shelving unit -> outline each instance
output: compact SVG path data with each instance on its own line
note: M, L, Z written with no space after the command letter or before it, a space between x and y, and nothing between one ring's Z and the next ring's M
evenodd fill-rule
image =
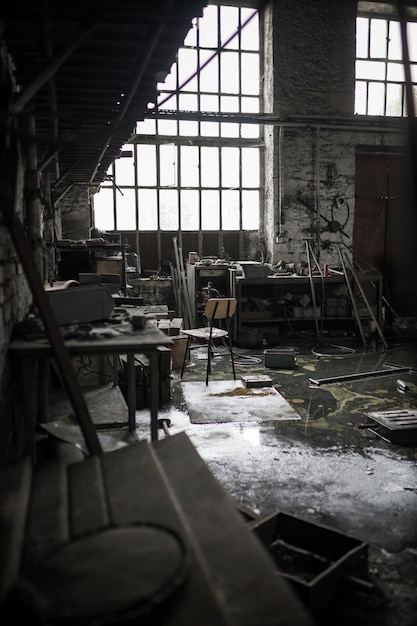
M75 243L73 244L69 243L64 245L59 243L55 244L56 251L61 256L61 260L58 264L61 279L65 280L70 279L78 280L78 274L81 272L96 272L95 265L97 261L104 260L111 261L111 257L107 257L109 253L121 252L121 291L125 297L127 293L126 266L126 251L127 245L118 243L89 244L88 241L84 244ZM65 267L65 256L72 257L70 261L66 263L67 267Z
M235 292L238 302L234 338L238 340L243 328L268 325L307 322L313 323L316 318L312 303L310 278L306 276L290 275L292 276L272 276L265 278L235 278ZM321 323L330 322L351 322L355 320L355 316L344 276L335 274L328 277L313 276L316 303L317 317ZM375 273L360 272L357 276L361 282L370 284L373 296L369 301L377 320L382 320L382 275ZM372 318L364 302L359 303L358 309L361 319ZM349 276L353 294L358 297L353 276Z

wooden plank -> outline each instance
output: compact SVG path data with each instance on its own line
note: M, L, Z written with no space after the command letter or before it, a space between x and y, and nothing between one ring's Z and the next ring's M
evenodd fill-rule
M230 623L245 626L260 624L267 626L293 625L298 626L311 625L312 621L287 583L278 575L271 557L254 536L229 498L207 467L185 434L181 433L154 443L154 448L177 499L188 521L189 529L198 544L201 556L211 574L212 583L220 589L228 610Z
M105 527L110 525L111 519L107 505L105 487L103 483L103 479L99 457L90 457L79 463L74 463L68 467L69 495L70 508L69 512L70 516L70 530L72 539L85 534L98 531Z
M70 539L69 525L67 471L67 464L59 459L40 464L35 470L33 475L32 488L28 513L24 552L22 566L23 571L29 571L47 554L52 550Z
M231 624L225 612L220 595L213 588L210 577L201 561L200 556L190 539L188 529L184 524L184 517L168 488L167 479L164 475L151 445L143 441L120 450L116 450L103 456L102 461L103 474L107 489L108 501L113 515L113 523L117 525L144 524L167 527L180 534L185 543L189 558L189 573L181 588L179 599L158 609L158 624L181 626L185 624L198 624L198 626L226 626Z
M4 599L8 591L17 579L20 564L30 492L32 472L32 467L28 457L23 460L5 465L0 468L0 526L1 530L0 537L0 602Z

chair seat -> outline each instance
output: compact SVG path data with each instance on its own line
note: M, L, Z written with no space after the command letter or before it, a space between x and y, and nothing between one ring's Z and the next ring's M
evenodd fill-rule
M204 318L209 321L209 325L181 331L187 336L187 346L184 352L181 374L181 378L183 378L187 354L189 350L192 338L207 342L207 355L206 384L207 386L211 367L211 360L214 353L213 348L214 341L218 338L224 338L224 343L228 346L233 372L233 378L236 379L231 336L231 319L236 310L237 304L236 298L232 297L228 298L220 298L210 298L206 303L204 309ZM220 328L220 321L224 321L227 330Z
M200 339L208 341L210 336L210 327L202 327L194 329L186 330L182 330L181 333L193 338ZM212 339L224 337L228 336L228 332L225 330L217 328L212 328Z

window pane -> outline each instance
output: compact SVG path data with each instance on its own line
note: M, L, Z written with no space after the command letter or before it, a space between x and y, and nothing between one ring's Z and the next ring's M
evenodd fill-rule
M259 18L257 12L255 12L255 15L243 28L241 32L241 46L242 50L252 50L259 51ZM249 17L254 14L254 11L251 9L244 9L244 7L241 11L241 18L242 24L247 21Z
M199 187L199 149L195 146L181 146L181 177L179 184L183 187Z
M203 190L201 198L202 206L202 221L201 228L204 230L220 230L220 212L219 191Z
M200 99L200 103L201 111L210 112L219 112L219 95L207 95L203 94ZM201 122L200 129L201 135L206 136L219 137L219 124L216 122Z
M138 227L142 230L157 230L158 226L157 211L157 192L153 189L140 189L138 192L138 203L139 207L138 216Z
M135 201L136 193L134 189L130 189L122 188L121 191L117 191L116 196L117 223L116 228L119 230L136 230L136 216Z
M134 158L133 154L134 150L132 145L124 145L122 149L124 151L131 154L131 156L124 156L119 158L115 160L115 175L118 181L118 185L135 185Z
M196 94L190 94L186 93L184 94L180 94L178 99L179 105L179 109L183 111L187 111L198 112L198 99Z
M256 124L242 124L241 127L241 137L244 138L259 138L259 126Z
M403 89L401 85L395 84L387 84L387 109L386 114L390 116L402 116L402 97Z
M177 125L177 120L164 120L158 119L157 122L158 134L163 135L173 136L178 134ZM171 102L174 104L174 101Z
M154 119L146 119L146 120L139 122L138 123L136 127L136 132L139 134L155 134L156 130L156 123Z
M243 113L259 113L259 99L254 97L242 97L241 102L241 109ZM258 124L241 124L241 138L258 138L260 128Z
M219 95L208 95L202 94L200 100L200 105L201 111L208 112L219 112Z
M385 63L381 62L373 61L356 61L356 78L361 79L361 78L377 80L384 80L385 76Z
M94 223L95 227L101 230L114 230L115 226L114 222L113 201L113 188L108 188L102 187L98 193L94 194Z
M217 47L217 7L213 6L209 6L204 8L203 12L204 28L200 28L200 46L205 47L211 47L213 48Z
M370 56L374 58L386 58L387 42L387 24L386 20L378 19L371 19L371 29L370 52Z
M156 185L156 146L148 145L137 145L137 157L138 161L137 165L138 171L138 184L152 186Z
M260 87L259 72L259 58L257 54L243 53L241 58L242 70L242 94L249 94L258 95Z
M368 24L369 22L367 18L358 18L356 22L356 53L357 57L362 58L368 58Z
M236 32L236 24L238 24L238 19L239 11L237 7L222 6L220 9L220 34L221 46ZM232 38L226 49L238 49L239 43L239 38L236 34L236 36Z
M199 192L196 190L185 190L181 192L180 208L181 216L181 222L180 226L182 230L200 230L199 205Z
M221 112L230 113L234 113L239 112L239 98L234 96L221 96L220 100L221 102L221 106L220 108ZM221 136L226 137L239 137L239 132L240 128L239 124L235 123L222 122L220 125Z
M220 101L220 111L223 113L234 113L239 112L239 98L236 96L221 96Z
M239 190L226 190L222 192L222 230L239 230L240 226L240 205Z
M219 135L220 130L219 123L213 122L201 122L200 127L201 135L203 136L218 137Z
M241 111L244 113L259 113L259 99L254 97L242 97L241 100Z
M235 123L221 123L220 128L221 136L224 137L239 137L239 131L240 129L239 124Z
M176 102L176 98L177 94L174 90L174 92L165 90L161 90L157 98L157 109L161 110L162 109L166 109L171 110L177 108Z
M197 55L197 50L180 48L178 52L178 81L180 86L186 83L186 91L197 91L198 86L196 73L198 60Z
M184 41L184 45L187 46L196 46L197 44L197 18L192 19L192 27L186 36Z
M238 148L222 148L222 174L221 187L234 187L238 188L240 183L239 172L240 174L240 152Z
M215 147L201 147L201 184L205 187L217 187L219 184L219 149Z
M180 110L185 111L198 111L198 104L197 95L189 94L183 94L179 96L179 106ZM187 136L198 136L198 122L190 121L179 121L179 134Z
M387 80L391 81L400 82L405 82L404 69L404 65L397 63L387 63Z
M367 83L360 81L356 81L355 88L355 114L366 114L366 104L367 100L366 96L367 90Z
M175 90L177 82L177 64L173 63L171 67L169 72L162 82L157 82L157 89L171 90Z
M259 187L260 182L259 177L260 177L259 162L259 150L255 148L242 148L242 185L245 187Z
M179 226L178 205L178 195L177 190L160 190L160 228L163 230L177 230Z
M242 230L257 230L259 227L259 191L242 191Z
M368 108L368 115L384 115L384 85L381 83L369 83Z
M168 144L164 145L161 145L159 149L160 169L160 186L171 186L176 185L177 181L176 170L177 172L177 164L176 153L177 149L174 144Z
M399 22L395 22L391 21L389 24L389 39L388 58L392 60L402 60L402 53L401 32Z
M201 50L200 53L200 67L207 62L207 64L200 70L200 89L204 92L218 92L218 58L216 54L212 59L213 52Z
M165 135L174 135L178 133L178 124L176 120L166 119L157 119L157 130L158 134ZM163 103L159 105L159 110L178 110L177 93L172 98L169 93L165 93L157 100Z
M237 52L231 52L223 51L220 59L221 67L221 91L225 93L239 93L239 56Z
M417 23L416 22L412 23L408 23L407 28L407 38L409 57L411 62L417 62Z

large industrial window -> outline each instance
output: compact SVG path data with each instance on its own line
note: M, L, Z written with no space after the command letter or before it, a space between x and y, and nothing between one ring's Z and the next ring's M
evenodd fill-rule
M205 8L202 17L196 19L180 50L168 76L157 85L157 101L149 105L148 117L137 125L136 134L123 149L122 155L109 170L107 179L94 199L96 227L103 230L176 231L220 231L257 230L259 225L260 201L260 128L255 119L260 109L259 29L258 14L254 9L211 5Z
M356 27L356 73L355 96L355 114L390 116L407 116L405 89L405 81L401 39L400 24L398 20L372 17L358 17ZM414 99L417 104L417 22L408 22L407 27L407 38L411 69L411 76Z

